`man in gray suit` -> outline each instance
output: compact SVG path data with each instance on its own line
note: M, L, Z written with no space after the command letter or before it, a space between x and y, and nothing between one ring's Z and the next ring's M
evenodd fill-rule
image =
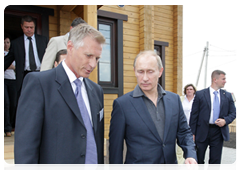
M63 49L67 49L67 44L69 35L69 31L68 33L64 35L51 38L48 44L44 55L42 60L41 67L40 71L48 70L53 68L54 67L54 63L57 52ZM74 19L70 27L70 30L79 24L87 23L80 17Z
M20 163L27 164L31 163L36 164L86 164L104 163L104 156L103 152L104 138L103 95L103 91L101 87L87 78L96 66L102 52L102 46L105 42L105 39L101 33L94 28L88 25L79 25L70 30L69 40L67 44L67 58L57 67L48 71L40 72L30 73L25 77L17 111L15 134L15 146L14 150L15 156L15 163Z

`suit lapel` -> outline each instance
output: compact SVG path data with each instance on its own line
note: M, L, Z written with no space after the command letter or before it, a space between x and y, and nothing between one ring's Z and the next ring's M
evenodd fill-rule
M90 82L87 78L84 78L84 81L88 96L90 107L93 125L95 133L96 133L97 129L97 123L98 121L97 116L98 114L97 113L101 110L97 110L99 109L100 101L98 101L98 98L94 92L94 90ZM103 107L101 106L100 106L101 108Z
M70 83L66 73L63 68L62 64L60 64L56 69L55 67L56 73L56 81L59 85L58 90L64 100L75 115L81 123L84 127L85 126L82 118L81 115L80 111L78 107L77 101L74 94Z
M221 114L221 110L223 110L223 106L225 102L226 98L226 94L224 90L220 89L220 113L219 117Z
M37 49L38 57L41 63L42 59L41 57L40 59L39 49L41 48L41 44L39 42L38 36L39 35L35 34L35 37Z
M208 88L204 90L204 95L207 103L209 107L209 110L211 110L211 102L210 89Z
M171 124L172 112L172 103L174 102L170 102L171 100L168 96L166 92L166 95L163 96L163 100L165 112L165 120L164 135L164 140L162 141L165 141L167 137L169 129Z
M25 43L24 36L22 36L20 40L21 43L19 43L20 47L21 50L22 48L22 55L20 53L20 56L22 56L22 61L24 66L25 66L25 58L26 54L25 49Z
M143 97L134 97L134 99L132 95L131 94L132 100L130 100L132 104L141 118L142 118L143 121L150 130L155 137L162 143L162 142L156 128L154 123L152 119L142 98Z

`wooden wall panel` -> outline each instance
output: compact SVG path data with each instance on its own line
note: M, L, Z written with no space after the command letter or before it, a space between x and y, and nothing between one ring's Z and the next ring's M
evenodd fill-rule
M112 106L114 99L115 99L119 96L116 94L104 94L104 130L105 128L104 134L104 138L108 139L109 138L108 134L109 136L109 130L111 115L112 110Z
M55 36L58 36L59 32L59 27L58 18L58 14L57 5L38 5L36 6L40 6L42 7L54 9L54 16L49 16L49 39Z
M173 56L173 67L172 69L174 73L173 76L173 88L174 92L180 95L182 95L182 19L183 7L180 5L174 5L173 8L173 17L174 15L173 24L174 24L173 31L173 36L174 40L173 41L173 47L174 51Z
M181 10L182 6L164 5L155 5L154 8L154 40L168 42L169 46L165 48L165 69L164 67L165 75L165 88L166 90L174 92L180 94L182 94L178 92L182 91L182 80L181 82L182 74L182 67L181 60L182 62L182 57L181 53L182 45L180 42L183 35L176 32L182 32L182 26L181 28L182 20L178 19L176 21L176 18L182 18L182 12ZM179 10L177 11L173 8L178 8Z

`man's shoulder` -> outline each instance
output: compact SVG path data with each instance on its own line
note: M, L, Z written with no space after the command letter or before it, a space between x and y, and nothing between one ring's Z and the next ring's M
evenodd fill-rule
M204 88L206 89L199 90L195 93L198 94L202 94L207 92L211 93L209 92L209 88Z
M18 42L23 42L21 43L25 42L22 40L24 40L23 35L15 39L11 42L11 45L16 44L20 43Z
M49 70L38 72L31 72L26 75L26 79L28 75L29 76L32 78L35 77L39 79L40 80L45 80L49 78L47 77L51 77L51 79L53 79L55 78L52 78L53 74L55 75L55 68Z
M121 96L116 99L118 101L126 101L130 99L130 98L133 99L134 99L133 95L133 91L131 91Z
M174 98L179 97L179 98L181 97L177 94L173 92L169 91L166 91L165 89L165 93L164 97L171 97L169 98L174 97Z
M102 87L98 84L94 82L88 78L84 78L84 80L87 85L91 85L94 89L101 89L102 91Z
M64 39L66 35L62 35L60 36L56 36L51 38L50 41L58 41Z
M38 38L45 39L49 39L47 37L42 35L36 34L35 33L35 37Z

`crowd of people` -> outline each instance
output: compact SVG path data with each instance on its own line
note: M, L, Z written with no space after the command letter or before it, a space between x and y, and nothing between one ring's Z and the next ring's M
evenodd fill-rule
M103 88L88 78L101 57L102 49L105 39L101 32L89 25L81 18L77 18L73 21L69 32L65 35L51 38L49 42L46 37L35 34L35 22L31 16L23 16L21 25L24 35L10 42L10 36L4 36L4 131L7 137L11 137L11 130L15 129L14 155L16 164L104 164L104 111ZM114 100L109 133L109 164L174 164L178 163L193 164L203 164L207 146L210 146L210 155L209 164L221 164L223 141L229 140L229 133L228 126L236 117L236 109L231 94L222 89L226 82L226 73L220 70L214 70L211 77L212 82L209 88L197 91L193 84L189 84L184 87L184 96L180 97L174 93L164 90L158 82L164 70L160 56L153 51L141 51L136 57L133 63L137 84L134 90ZM127 154L123 155L124 140L126 142Z

